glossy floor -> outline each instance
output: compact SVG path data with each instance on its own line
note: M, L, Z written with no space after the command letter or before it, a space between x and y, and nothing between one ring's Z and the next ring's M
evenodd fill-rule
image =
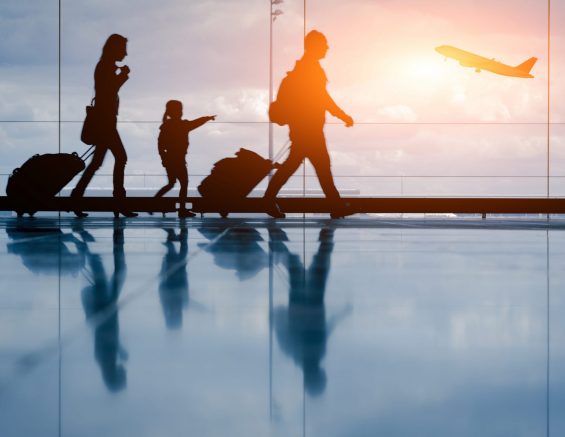
M114 221L109 219L2 219L0 223L0 436L26 436L399 436L565 436L565 222L556 221L403 221L345 220L337 224L322 220L187 220L184 226L174 219L140 219Z

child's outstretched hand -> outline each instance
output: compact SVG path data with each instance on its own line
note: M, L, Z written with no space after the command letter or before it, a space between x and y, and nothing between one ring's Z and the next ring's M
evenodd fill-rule
M209 116L207 117L209 121L215 121L217 115L211 115L213 116Z

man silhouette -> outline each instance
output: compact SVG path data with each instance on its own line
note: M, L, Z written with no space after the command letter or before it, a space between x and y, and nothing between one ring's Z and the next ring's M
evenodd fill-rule
M331 214L332 218L343 217L346 212L334 183L324 134L325 116L326 110L343 121L346 127L353 127L354 120L342 110L334 101L326 90L327 77L319 61L324 58L329 48L325 36L314 29L305 38L305 51L303 57L297 61L294 70L289 73L288 79L292 81L292 109L288 115L289 135L291 142L289 157L280 166L268 185L265 195L267 213L275 218L284 218L285 214L281 212L276 202L276 196L280 189L297 169L305 158L309 159L313 166L319 179L320 185L326 196L336 207Z
M299 255L291 252L284 243L288 239L283 229L269 228L270 246L275 256L275 262L280 262L287 268L289 280L289 290L288 305L275 308L273 316L276 336L282 351L290 357L303 371L304 388L310 396L319 396L324 392L327 382L326 372L322 365L323 358L326 354L328 339L337 326L351 311L350 305L327 318L324 298L331 265L331 258L334 246L334 229L329 227L320 229L318 250L313 256L310 266L306 269Z

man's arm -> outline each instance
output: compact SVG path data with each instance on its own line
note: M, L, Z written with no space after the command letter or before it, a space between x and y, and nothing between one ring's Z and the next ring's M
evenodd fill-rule
M345 113L335 102L326 90L326 100L327 104L326 108L331 114L340 119L345 123L346 127L351 127L354 123L352 117Z

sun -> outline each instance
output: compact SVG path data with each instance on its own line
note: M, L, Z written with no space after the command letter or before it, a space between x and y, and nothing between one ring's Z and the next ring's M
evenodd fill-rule
M446 78L447 70L442 60L433 56L418 56L403 59L399 68L404 72L403 76L406 76L406 79L415 81L423 86L437 85L445 81Z

